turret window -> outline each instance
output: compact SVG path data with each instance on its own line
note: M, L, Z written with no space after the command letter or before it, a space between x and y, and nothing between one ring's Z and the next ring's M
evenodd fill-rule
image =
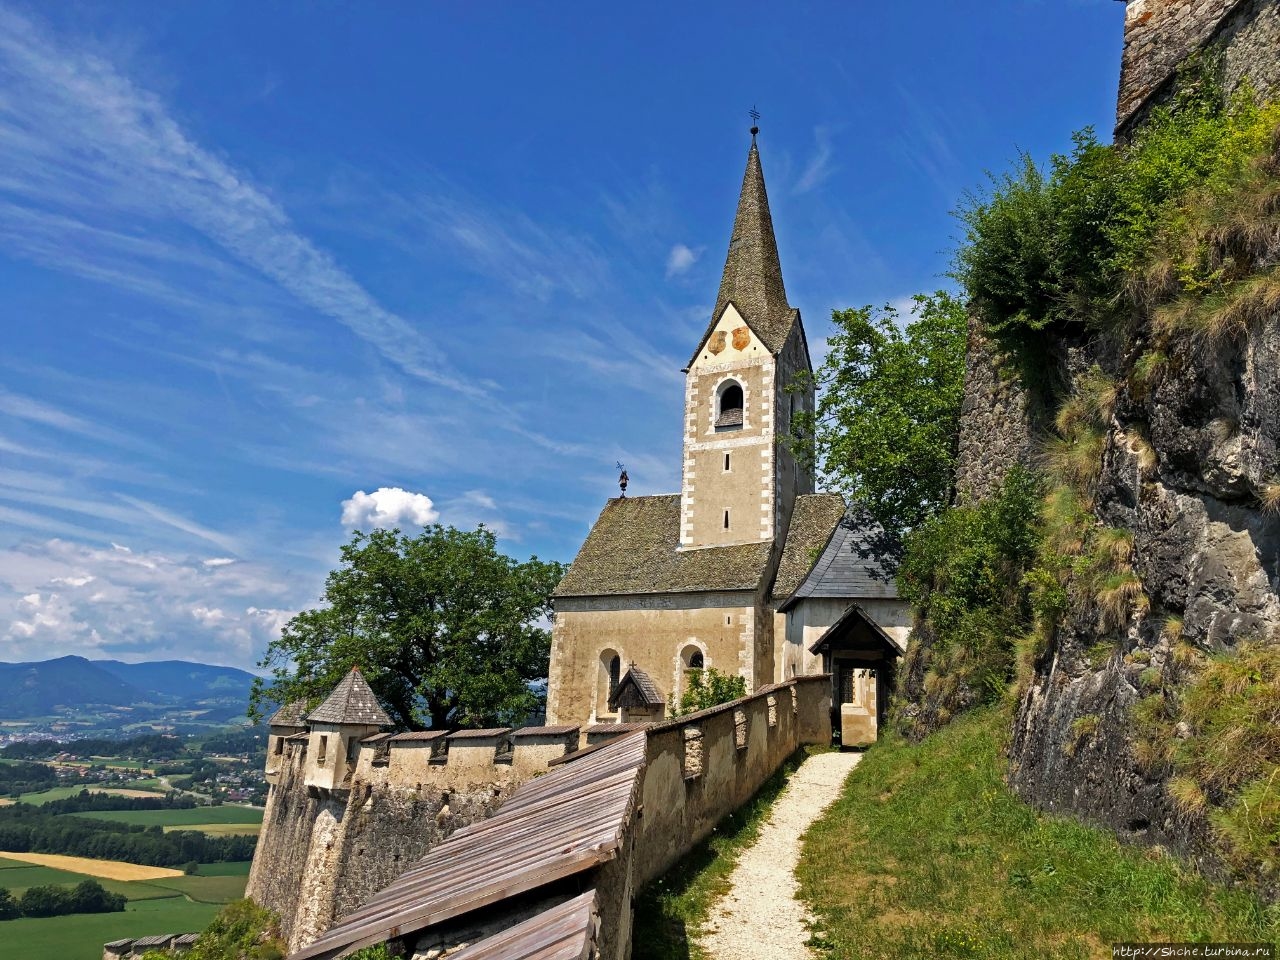
M727 380L718 388L715 427L717 431L742 429L744 420L744 393L741 384L734 380Z

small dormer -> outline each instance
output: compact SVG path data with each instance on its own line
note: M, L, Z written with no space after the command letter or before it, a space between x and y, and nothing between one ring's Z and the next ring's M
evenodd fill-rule
M349 787L357 765L360 741L365 737L392 726L392 720L378 702L375 694L358 669L353 667L324 702L307 716L309 731L305 781L306 786L328 790L344 789Z
M633 664L622 678L609 698L609 708L618 712L620 723L642 722L663 719L665 702L657 686L649 675Z

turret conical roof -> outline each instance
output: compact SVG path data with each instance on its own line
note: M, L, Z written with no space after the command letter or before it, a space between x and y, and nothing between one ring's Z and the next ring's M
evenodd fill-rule
M751 328L771 352L778 353L784 345L798 313L788 305L758 148L753 137L749 152L730 242L716 304L708 328L693 355L692 364L710 336L728 304L732 302Z
M393 726L392 720L378 702L373 691L357 667L353 667L325 700L307 717L308 721L336 724Z

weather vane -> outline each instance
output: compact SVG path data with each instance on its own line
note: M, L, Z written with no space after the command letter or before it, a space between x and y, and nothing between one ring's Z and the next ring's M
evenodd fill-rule
M752 108L749 112L749 115L753 121L753 125L750 130L753 140L759 131L758 122L761 116L761 115L754 104Z
M627 489L629 482L629 478L624 464L620 461L615 464L620 473L618 482L621 490L621 496L625 499Z

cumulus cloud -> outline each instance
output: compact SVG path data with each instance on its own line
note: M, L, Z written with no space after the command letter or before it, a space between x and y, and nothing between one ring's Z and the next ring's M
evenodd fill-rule
M249 666L316 585L291 583L251 560L208 568L202 559L142 549L101 548L54 539L0 550L0 660L44 660L52 652L99 657L174 657Z
M371 493L357 491L348 499L342 502L342 522L345 526L363 529L403 526L424 526L435 522L440 516L432 500L424 494L410 492L398 487L382 487Z
M701 249L695 250L681 243L677 243L671 249L668 255L666 266L666 275L668 279L684 274L697 262L701 254Z

